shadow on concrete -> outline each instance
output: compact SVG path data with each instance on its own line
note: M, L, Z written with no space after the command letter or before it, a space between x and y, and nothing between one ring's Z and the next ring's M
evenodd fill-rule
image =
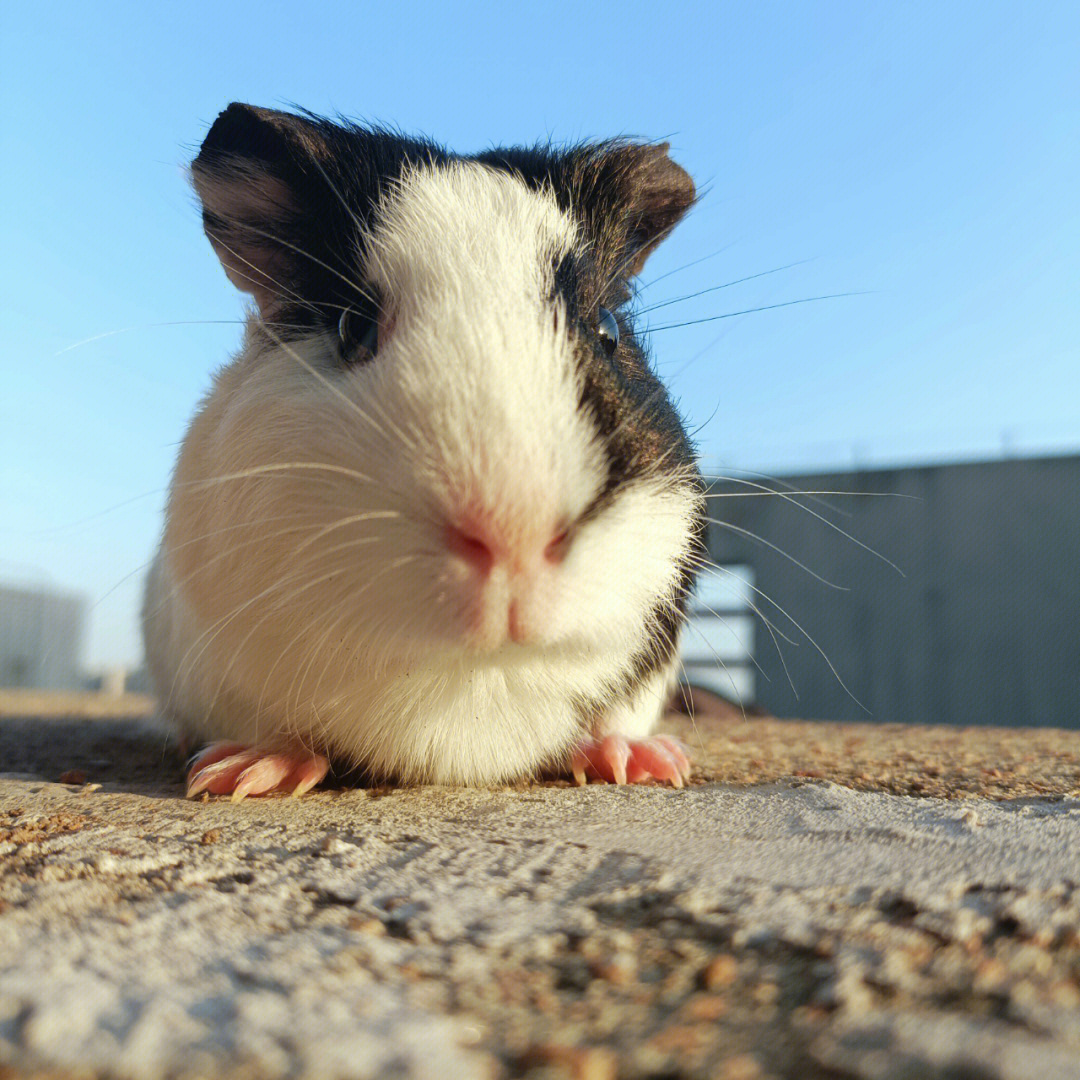
M165 723L147 715L115 716L0 714L0 776L56 782L101 784L108 791L174 798L183 793L186 758L181 752L176 738ZM698 688L686 687L676 692L672 705L674 713L695 716L699 722L740 720L743 715L740 707L715 694ZM323 788L372 788L387 783L345 763L336 763Z
M106 718L9 716L0 718L0 774L9 778L36 779L49 782L96 783L109 790L175 798L183 789L183 761L174 738L163 726L145 718Z

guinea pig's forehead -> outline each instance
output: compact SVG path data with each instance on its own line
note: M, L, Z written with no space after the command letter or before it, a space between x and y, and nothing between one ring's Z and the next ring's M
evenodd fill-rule
M575 248L578 228L571 216L560 207L551 191L530 187L514 174L474 162L458 161L409 168L382 193L367 240L368 259L373 275L390 281L428 271L436 274L443 268L452 268L461 276L491 281L551 281L555 266Z

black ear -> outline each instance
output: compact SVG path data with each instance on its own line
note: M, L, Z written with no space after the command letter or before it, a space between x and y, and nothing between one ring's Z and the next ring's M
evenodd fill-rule
M668 156L669 144L643 144L617 141L598 145L576 162L575 173L578 200L592 220L594 229L608 250L608 261L615 257L620 276L626 277L640 273L648 257L695 202L695 186L689 174Z
M611 151L605 165L616 172L626 214L628 273L639 274L646 260L655 248L672 230L694 203L696 195L694 182L686 171L668 156L669 143L652 145L632 145Z
M325 125L291 114L234 103L218 116L192 165L192 181L202 204L204 229L230 280L242 290L253 294L264 316L292 294L295 299L298 280L305 276L299 262L312 241L305 227L312 185L325 180L325 162L329 156Z

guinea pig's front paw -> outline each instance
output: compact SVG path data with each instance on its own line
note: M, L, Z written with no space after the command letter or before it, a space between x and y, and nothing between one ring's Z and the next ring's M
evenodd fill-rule
M659 735L633 739L617 735L608 735L598 739L584 739L575 749L571 762L571 770L577 783L582 786L590 779L598 779L619 784L640 783L654 779L662 782L669 781L677 788L681 788L691 772L690 761L683 746L671 736Z
M214 794L231 794L233 801L239 801L249 795L257 795L279 790L290 791L295 797L304 794L322 780L329 769L329 759L306 750L288 754L268 752L231 742L217 742L208 746L194 759L188 773L187 798L205 791Z

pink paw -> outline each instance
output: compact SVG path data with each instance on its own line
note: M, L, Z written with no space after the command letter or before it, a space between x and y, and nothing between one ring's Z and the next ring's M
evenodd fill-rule
M188 773L187 797L191 797L205 791L215 794L231 794L233 801L239 801L249 795L258 795L277 790L291 791L294 796L301 796L321 781L329 769L329 759L305 751L288 754L269 753L231 742L216 742L204 749L193 761Z
M683 746L671 736L657 735L639 739L629 739L616 735L608 735L601 739L586 739L577 746L571 762L571 770L577 783L582 786L590 779L598 779L619 784L644 782L653 779L663 782L670 781L674 787L681 788L691 772L690 761Z

